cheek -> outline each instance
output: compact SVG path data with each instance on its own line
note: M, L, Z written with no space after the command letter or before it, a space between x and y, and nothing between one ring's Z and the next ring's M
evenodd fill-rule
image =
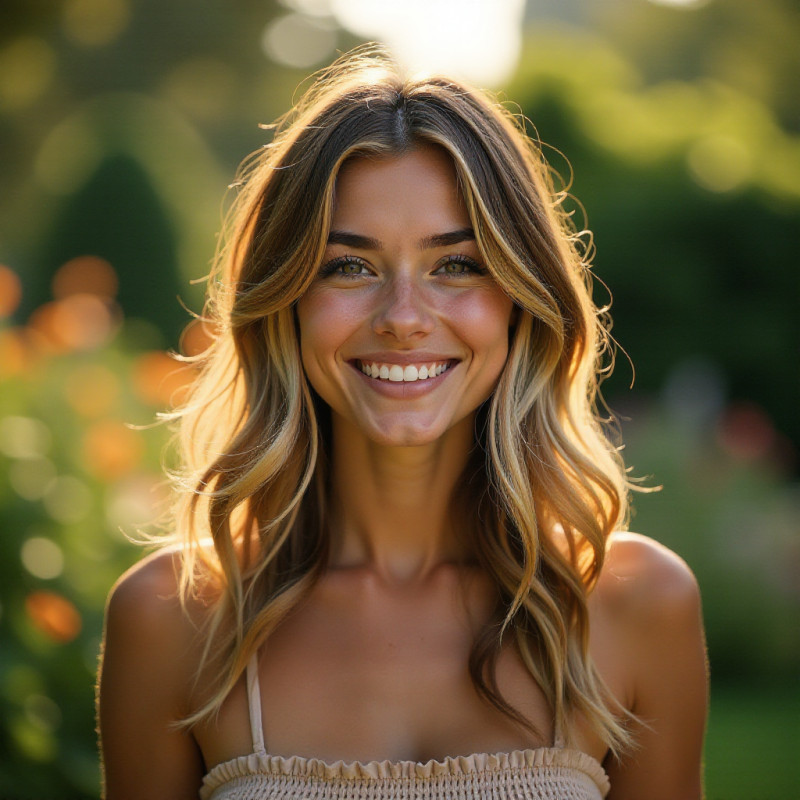
M363 311L349 299L336 294L311 289L297 304L297 315L299 335L303 362L307 371L316 364L331 356L353 332L363 318Z
M452 314L463 331L463 338L476 353L485 353L489 359L500 359L504 362L508 352L509 330L511 323L513 304L510 299L500 292L476 292L460 297Z

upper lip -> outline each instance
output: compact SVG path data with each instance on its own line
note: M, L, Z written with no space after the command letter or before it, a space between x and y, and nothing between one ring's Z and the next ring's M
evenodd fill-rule
M406 366L407 365L425 365L433 363L442 363L452 361L457 361L460 359L450 356L422 351L398 351L398 352L362 354L350 360L366 363L391 364Z

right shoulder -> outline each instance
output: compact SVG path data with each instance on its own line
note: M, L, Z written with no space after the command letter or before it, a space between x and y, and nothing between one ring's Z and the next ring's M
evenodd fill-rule
M129 628L131 633L135 633L139 628L156 632L163 627L181 626L189 623L190 617L182 610L179 593L181 558L178 550L162 550L147 557L132 567L120 577L109 592L106 609L107 621Z
M162 550L147 557L127 571L111 589L106 606L105 647L127 662L126 667L159 673L166 682L179 686L188 685L200 646L200 632L204 610L199 602L190 598L185 603L181 601L179 589L180 585L181 553L176 550Z
M164 550L148 557L125 573L112 588L108 599L98 687L98 717L106 796L110 800L125 800L144 796L158 800L196 797L204 770L202 755L191 731L180 723L197 708L196 671L203 652L201 604L196 601L180 602L181 551Z

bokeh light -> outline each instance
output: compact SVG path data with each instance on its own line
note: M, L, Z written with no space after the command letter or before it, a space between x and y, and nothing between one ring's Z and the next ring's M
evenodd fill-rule
M221 60L209 57L199 57L184 61L177 65L164 79L161 90L166 98L189 115L201 120L213 122L229 111L237 95L237 76L233 69Z
M0 319L6 318L12 315L17 309L22 298L22 284L17 274L7 266L0 264Z
M65 0L62 7L62 20L64 32L67 38L75 44L84 47L101 47L112 43L118 38L128 25L131 11L127 0Z
M330 12L348 28L368 38L385 42L401 62L412 72L439 72L464 78L479 85L497 86L508 78L516 66L522 50L522 21L525 8L524 0L495 0L491 2L465 2L461 0L406 0L402 3L379 3L372 0L330 0Z
M25 500L32 501L43 499L57 474L55 464L49 459L40 457L15 460L9 467L8 472L9 483L14 491Z
M92 494L85 482L72 475L60 475L50 482L43 498L44 507L51 518L56 522L66 525L78 522L86 518L90 511L92 504Z
M43 456L48 453L52 443L52 435L48 426L40 420L35 418L15 415L10 415L0 419L0 451L10 458L21 459L31 459Z
M203 321L199 319L195 319L187 326L182 335L181 340L181 350L184 355L191 357L197 356L205 352L213 343L213 336L207 324Z
M38 100L48 89L54 76L56 65L56 59L52 47L43 39L31 36L25 36L7 42L0 50L0 111L11 112L23 109Z
M107 343L116 332L119 326L119 312L113 305L94 295L88 294L71 294L59 300L44 304L33 313L29 321L29 327L40 334L45 345L54 353L62 353L72 351L94 350Z
M117 407L122 394L122 387L120 381L110 368L102 364L89 363L76 366L66 377L64 385L64 396L71 407L81 416L87 418L97 418L108 414Z
M82 620L79 611L72 602L58 593L47 591L35 591L28 595L25 602L26 612L33 625L39 630L53 640L59 643L67 643L75 639L79 634L82 628Z
M196 374L191 366L180 364L163 351L151 351L138 356L133 367L133 385L139 397L145 402L153 406L168 406L180 403Z
M140 434L126 426L123 422L114 420L101 420L90 425L84 435L82 447L82 459L89 472L102 481L112 482L133 471L140 463L144 453L144 449Z
M300 69L311 67L318 64L327 58L335 48L337 40L337 27L328 20L291 13L270 22L262 36L262 47L265 53L277 63Z
M710 191L725 192L738 188L749 178L752 167L750 154L744 144L731 136L715 135L701 139L692 146L688 154L688 162L691 174L699 184Z
M777 442L777 436L774 426L763 410L752 403L737 403L730 407L721 419L717 431L718 441L725 451L735 458L745 460L757 460L767 458L772 452Z
M33 360L31 347L24 332L17 328L0 330L0 378L8 378L24 373L31 365Z
M107 260L91 255L84 255L72 259L63 264L56 272L52 280L52 288L53 296L58 300L77 294L86 294L109 299L116 297L118 286L118 278L112 266Z
M120 529L126 533L130 533L132 527L148 525L159 518L167 508L171 495L167 482L161 475L149 474L136 474L120 480L113 485L106 504L106 518L111 529Z
M50 580L61 575L64 568L64 555L60 546L51 539L39 536L34 536L25 540L21 548L20 557L24 566L31 575L42 580Z

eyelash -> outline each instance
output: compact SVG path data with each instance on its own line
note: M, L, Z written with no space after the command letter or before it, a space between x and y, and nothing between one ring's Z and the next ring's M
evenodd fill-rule
M449 273L442 271L440 274L449 279L456 279L464 275L474 274L481 275L486 274L487 270L479 265L474 259L460 254L456 254L442 259L437 266L437 271L442 270L449 264L455 263L467 267L467 271L456 273ZM340 256L321 266L319 273L320 277L326 277L336 274L341 267L352 264L366 267L366 262L362 259L355 256ZM364 272L354 274L338 273L337 277L348 279L354 279L364 277Z

